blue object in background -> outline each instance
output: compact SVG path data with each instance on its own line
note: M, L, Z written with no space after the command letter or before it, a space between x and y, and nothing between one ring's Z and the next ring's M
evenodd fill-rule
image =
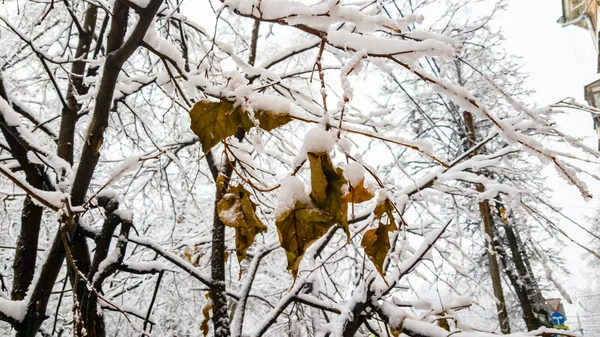
M554 312L550 314L550 318L552 321L554 325L563 325L565 322L565 317L562 313L558 312Z

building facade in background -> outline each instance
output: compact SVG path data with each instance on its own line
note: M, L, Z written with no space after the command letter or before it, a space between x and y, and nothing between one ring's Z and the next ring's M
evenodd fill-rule
M574 25L580 27L589 31L591 35L595 50L598 55L599 38L598 31L598 0L562 0L562 15L558 22L564 26ZM600 63L598 61L597 72L600 73Z
M594 48L598 59L596 72L600 74L600 54L599 49L600 33L598 27L598 20L599 0L562 0L562 15L558 21L564 27L574 25L587 30L591 35ZM584 87L584 97L588 104L593 107L599 109L600 107L600 79L589 84ZM591 112L594 122L594 128L596 131L598 139L598 149L600 152L600 112L591 110Z

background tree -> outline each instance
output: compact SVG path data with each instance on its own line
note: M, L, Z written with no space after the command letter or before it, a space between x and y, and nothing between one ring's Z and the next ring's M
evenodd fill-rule
M497 302L498 319L504 332L510 331L507 311L513 311L512 325L518 329L524 328L519 321L523 320L528 330L534 330L542 326L551 326L544 298L541 292L542 287L549 290L556 287L551 279L543 280L546 256L559 255L550 253L552 246L560 246L560 236L556 240L555 219L561 215L559 209L547 207L551 196L545 186L545 178L539 176L540 166L532 164L527 153L509 155L513 168L480 172L487 177L531 192L530 196L521 199L522 205L505 206L502 194L493 200L479 202L479 207L461 222L473 237L483 232L477 228L486 227L487 231L480 239L482 243L489 237L495 237L493 249L476 244L477 254L489 255L487 261L479 260L472 267L465 281L471 283L475 272L478 284L490 274L479 275L481 264L487 264L491 271L495 297L502 298L507 294L509 302L518 301L518 308L506 308L504 299ZM511 96L526 99L532 92L524 88L526 74L522 73L519 59L506 53L503 47L504 38L494 21L495 15L505 7L505 1L489 2L473 2L455 1L453 2L420 4L419 10L443 13L440 20L432 20L431 29L439 33L451 32L455 39L462 42L459 59L446 61L433 58L426 58L425 68L452 78L458 83L466 87L482 101L504 116L509 116L514 113L511 104L502 100L504 93L510 92ZM429 139L450 157L459 156L479 139L484 138L494 126L488 120L475 118L471 113L464 111L443 96L423 94L423 85L421 81L402 80L401 76L390 73L384 101L380 100L382 107L400 107L411 112L401 121L409 123L419 138ZM480 148L479 153L487 153L509 145L501 140L494 140ZM410 3L395 8L400 14L413 12ZM560 260L552 259L553 269L565 271ZM534 248L541 246L550 254L539 256ZM502 87L502 91L495 90L489 83L490 79ZM505 282L501 281L498 265L503 269ZM507 211L509 207L522 214L517 216ZM531 237L532 230L544 240ZM497 257L485 252L496 251ZM483 191L483 185L476 185L477 189ZM473 217L479 217L479 221L471 221ZM476 206L477 198L470 202ZM472 13L483 13L479 17ZM524 232L526 239L520 239ZM516 299L510 299L513 293Z

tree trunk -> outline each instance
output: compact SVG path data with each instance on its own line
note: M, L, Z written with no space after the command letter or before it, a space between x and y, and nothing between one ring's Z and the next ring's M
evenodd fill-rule
M503 265L506 274L516 294L522 309L524 322L529 331L535 330L541 327L552 327L546 307L544 298L538 285L532 277L532 272L528 267L529 264L527 255L522 250L520 240L517 233L512 225L505 221L503 227L505 240L502 239L502 234L498 227L494 227L494 233L497 239L494 242L496 251ZM507 254L506 247L510 250L510 256ZM502 209L504 205L499 205L498 210Z
M485 236L489 269L493 287L494 295L496 298L496 305L498 318L501 330L503 334L510 334L510 328L509 319L504 297L500 272L493 241L494 241L493 220L488 200L484 200L479 203L479 208L482 219ZM467 128L467 133L470 146L476 145L476 134L472 114L465 110L463 113L465 124ZM485 191L484 185L477 183L476 190L481 193Z
M163 1L159 0L151 0L145 9L127 40L123 43L127 27L127 19L129 8L126 4L120 1L115 1L107 45L107 54L100 83L96 97L96 102L81 154L71 193L71 204L78 207L84 203L87 191L98 161L105 130L107 126L109 113L113 103L113 95L121 68L126 61L139 46ZM34 289L28 307L26 316L18 332L17 337L34 337L45 318L45 312L53 285L65 259L65 249L62 238L63 233L58 231ZM82 266L82 272L88 272L90 263L89 250L85 240L76 229L76 219L63 219L64 230L72 242L73 259L79 262ZM77 299L81 302L84 292L77 292ZM79 283L80 288L86 288L87 284Z
M511 263L511 259L506 252L503 244L496 241L494 247L502 263L505 272L516 294L522 309L523 314L523 318L529 331L534 330L533 325L534 327L533 320L534 318L532 308L525 290L525 286ZM495 234L497 238L500 238L500 234L495 227ZM512 259L515 259L514 255Z
M535 330L541 327L551 327L553 326L549 319L549 314L546 309L545 301L537 283L532 276L532 272L529 267L528 256L521 250L520 240L517 233L511 225L505 223L504 227L508 244L512 254L514 263L519 277L518 285L524 293L527 300L527 305L531 311L524 317L528 330Z
M503 334L510 334L510 325L503 292L499 267L493 242L494 238L493 227L494 225L489 206L489 202L486 200L479 203L479 207L483 222L486 239L487 253L488 261L495 299L500 327ZM484 192L484 188L482 184L477 184L477 188L478 192Z
M227 304L227 299L225 281L225 226L218 216L217 204L226 192L228 185L223 178L223 184L217 183L217 188L215 198L212 240L211 267L212 284L210 288L210 294L213 310L213 314L212 318L215 337L230 337L230 328ZM218 177L224 178L222 175Z
M229 164L223 173L219 174L218 169L214 161L211 152L207 156L207 160L216 185L211 252L211 270L212 282L209 293L212 302L213 314L212 319L215 337L228 337L231 335L230 326L230 318L228 314L227 299L225 279L226 274L225 269L225 226L218 216L217 204L227 192L229 184L229 180L233 172L233 166L235 162ZM255 20L253 27L249 58L249 64L254 65L256 57L258 37L260 24L260 20ZM241 142L245 136L245 132L242 128L238 128L235 137Z
M53 287L64 261L65 256L65 252L60 230L58 230L51 247L49 253L43 266L38 280L35 285L25 318L17 329L16 337L35 337L39 328L43 322L49 298Z
M34 275L37 256L38 240L39 232L43 211L43 207L36 205L28 195L23 202L20 233L17 242L13 267L14 275L11 296L12 300L20 300L24 299L26 291L30 286ZM18 139L19 134L15 127L6 122L5 118L0 113L0 128L4 137L10 148L11 155L16 159L25 173L27 182L36 188L40 189L44 189L44 176L41 170L27 159L27 154L28 150L22 140ZM8 94L4 86L3 78L0 74L0 97L9 103Z
M67 161L68 163L73 164L73 143L77 117L80 107L77 101L77 95L81 95L84 93L83 78L86 63L83 61L75 61L72 65L66 97L67 105L63 107L58 142L57 152L58 156ZM79 39L75 56L77 59L86 57L90 49L91 42L97 19L97 7L94 5L89 5L86 11L82 31L79 31Z
M40 227L43 211L43 207L38 206L33 202L29 196L26 196L23 205L21 220L21 227L16 247L17 247L13 264L13 287L11 295L11 300L23 300L30 285L33 279L37 256L38 240Z

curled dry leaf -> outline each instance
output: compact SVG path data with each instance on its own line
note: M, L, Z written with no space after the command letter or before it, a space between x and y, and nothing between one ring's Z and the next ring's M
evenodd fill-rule
M226 100L215 102L207 100L199 100L189 112L191 120L190 128L199 138L202 145L203 152L206 153L221 141L235 134L239 128L249 131L254 125L248 113L241 108ZM254 116L259 122L260 128L268 131L288 123L291 119L290 114L263 110L254 111Z
M276 220L281 246L285 249L288 262L288 268L292 273L293 277L296 278L300 262L305 252L310 245L327 233L330 228L336 223L343 228L349 239L348 220L347 222L348 202L342 198L342 188L346 183L341 169L333 167L329 153L312 153L308 152L311 175L311 190L310 197L313 205L297 201L294 208L282 213Z
M308 159L310 164L311 178L311 191L310 196L315 206L319 209L330 215L334 222L339 224L343 228L349 239L350 238L347 218L348 214L348 202L343 200L342 193L342 187L347 183L343 176L343 171L339 168L334 168L328 153L308 153Z
M366 254L374 265L379 273L384 277L383 264L390 248L390 242L388 232L395 230L392 226L380 223L378 227L373 229L368 230L364 233L361 244Z
M374 215L376 220L379 220L379 226L376 228L368 230L364 233L361 244L366 254L374 265L379 273L384 277L383 265L390 248L390 244L388 232L393 232L397 230L393 213L393 205L389 199L386 199L377 204L374 210ZM383 223L383 216L387 214L387 222Z
M344 195L342 200L345 202L359 204L370 200L374 197L374 193L371 190L364 186L364 179L356 186L351 186L351 190L348 193Z
M193 249L186 247L183 252L182 255L183 258L192 265L197 267L199 264L200 258L202 257L203 253L202 251L198 249L198 246L194 246Z
M307 248L318 239L325 235L334 223L334 219L327 213L319 209L314 208L301 202L296 202L295 207L279 215L275 222L277 227L281 247L285 249L288 263L288 270L290 270L295 280L298 272L299 264Z
M381 221L384 215L387 215L387 224L392 228L389 230L393 231L397 229L397 225L396 225L394 216L393 215L394 207L392 203L388 198L377 204L373 212L375 219Z
M437 322L438 326L442 328L447 331L450 331L450 327L448 322L447 319L443 318L441 318L437 320Z
M213 303L209 302L202 308L203 319L200 325L200 329L202 332L204 337L208 336L209 330L210 312L212 309L212 304Z
M236 236L235 240L238 262L240 262L245 258L247 249L253 244L256 235L268 229L256 215L256 204L250 200L250 192L240 185L235 186L230 186L228 193L224 195L217 205L217 210L220 220L227 226L235 228Z
M266 131L270 131L278 127L285 125L291 121L291 117L289 114L264 110L259 110L254 113L255 118L259 121L259 127Z

